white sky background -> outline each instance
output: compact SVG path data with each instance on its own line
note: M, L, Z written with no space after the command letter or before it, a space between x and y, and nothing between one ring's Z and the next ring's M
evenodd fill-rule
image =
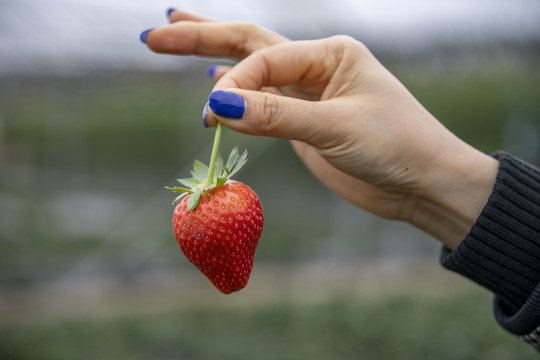
M142 30L166 23L165 10L169 7L175 7L225 21L245 20L254 22L291 37L317 38L340 33L350 34L370 44L389 49L418 49L429 47L436 43L484 42L488 41L540 39L540 0L454 0L450 1L424 0L380 0L376 1L356 0L274 0L270 1L250 0L192 0L188 1L154 0L0 0L0 73L52 71L90 67L124 68L128 67L145 68L177 67L187 61L169 56L153 54L140 43L138 37Z

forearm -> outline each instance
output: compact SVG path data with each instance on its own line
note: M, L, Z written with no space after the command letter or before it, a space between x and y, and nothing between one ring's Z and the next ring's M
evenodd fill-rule
M484 208L493 189L499 168L499 163L496 159L473 148L456 138L447 145L441 144L427 163L422 191L415 201L415 205L409 213L407 221L437 239L450 249L455 249L466 236Z

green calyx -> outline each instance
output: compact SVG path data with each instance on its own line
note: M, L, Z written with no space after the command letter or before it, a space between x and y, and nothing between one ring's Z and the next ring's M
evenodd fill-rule
M211 158L208 166L195 159L191 178L178 179L178 182L185 187L166 187L168 190L182 193L172 203L176 204L186 196L190 195L187 202L187 207L191 212L196 208L200 200L202 193L211 189L222 185L240 170L247 161L247 150L240 154L238 148L234 146L225 164L218 150L222 129L222 125L218 124L216 130Z

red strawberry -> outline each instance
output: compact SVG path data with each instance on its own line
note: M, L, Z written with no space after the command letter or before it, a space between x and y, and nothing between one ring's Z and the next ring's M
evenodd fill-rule
M263 228L263 214L260 202L255 193L246 185L240 182L228 181L225 185L203 192L198 205L192 212L187 207L188 198L184 197L176 207L173 218L173 227L176 239L183 253L221 292L228 294L241 289L246 286L252 270L255 251Z
M170 190L183 193L173 203L179 202L175 209L173 217L173 228L176 239L180 248L189 261L193 263L221 292L228 294L246 287L252 269L255 251L261 235L264 221L262 207L257 195L245 184L229 179L247 162L247 151L240 155L238 149L234 148L225 165L217 153L221 134L221 125L218 124L209 168L197 160L194 164L193 178L177 180L186 187L167 188Z

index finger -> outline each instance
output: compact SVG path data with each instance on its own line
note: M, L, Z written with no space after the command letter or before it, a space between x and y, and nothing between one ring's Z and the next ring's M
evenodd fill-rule
M351 44L345 43L337 37L319 40L311 40L290 42L276 45L257 51L239 63L222 77L218 81L214 86L214 90L230 88L236 88L250 90L259 90L263 87L277 87L295 84L303 85L305 89L304 99L319 100L343 57L340 53Z

